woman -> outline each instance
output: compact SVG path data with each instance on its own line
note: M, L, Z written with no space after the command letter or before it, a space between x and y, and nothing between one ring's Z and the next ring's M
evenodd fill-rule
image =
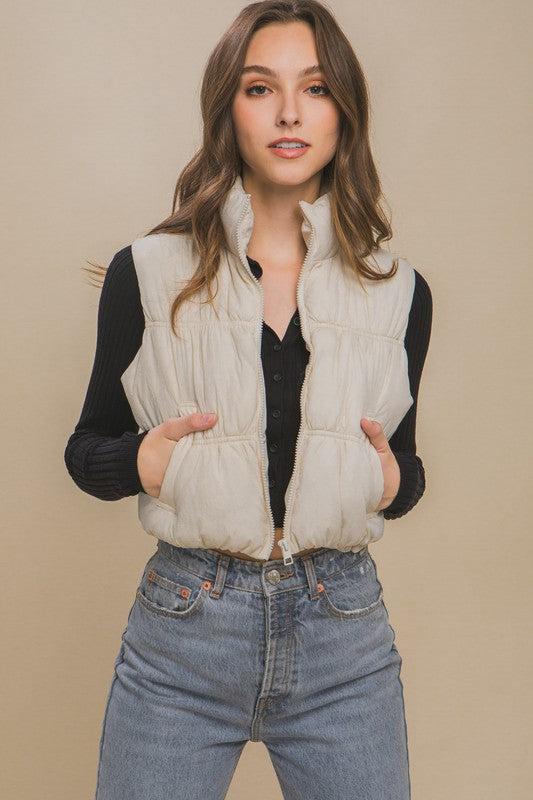
M102 729L96 800L224 797L246 741L266 743L285 798L409 798L410 788L401 663L369 544L382 536L384 519L405 515L421 497L426 482L414 438L418 388L429 341L432 305L427 281L407 262L379 246L393 234L378 204L381 191L368 140L368 99L364 76L351 47L328 10L313 0L302 2L259 2L245 7L215 48L206 67L202 91L205 145L179 176L171 217L115 255L105 277L99 309L97 352L83 411L64 455L70 473L81 489L109 501L137 493L141 526L159 541L144 570L117 658Z

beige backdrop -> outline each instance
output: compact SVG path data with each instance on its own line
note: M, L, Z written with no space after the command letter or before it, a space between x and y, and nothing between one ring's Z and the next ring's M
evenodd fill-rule
M434 301L433 335L421 385L416 443L427 472L427 491L418 506L403 518L387 522L384 536L373 548L403 664L413 800L525 800L532 788L525 758L531 757L531 509L525 504L531 490L531 223L532 204L531 5L526 2L416 0L397 2L330 2L367 73L373 106L373 146L396 232L389 248L408 258L430 283ZM157 543L139 527L135 498L103 503L77 489L63 463L64 448L80 414L94 355L99 292L86 283L80 270L86 260L105 261L169 214L175 179L200 144L199 92L201 73L211 48L244 3L121 0L6 2L2 10L2 248L3 358L2 503L2 797L6 800L93 799L101 724L114 661L141 571ZM263 744L247 743L227 798L281 799L282 795Z

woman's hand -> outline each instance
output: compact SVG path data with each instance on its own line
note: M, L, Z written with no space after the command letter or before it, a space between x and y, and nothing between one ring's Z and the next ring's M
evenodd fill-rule
M361 420L361 426L363 430L369 437L380 459L384 478L384 492L379 505L377 511L381 510L389 506L397 495L400 484L400 470L399 465L390 447L387 439L379 422L367 420L363 417Z
M158 499L164 476L176 443L184 436L195 431L208 429L217 423L218 418L215 413L211 421L204 421L202 413L196 412L189 415L171 418L150 430L143 439L139 448L137 458L137 466L140 479L144 492Z

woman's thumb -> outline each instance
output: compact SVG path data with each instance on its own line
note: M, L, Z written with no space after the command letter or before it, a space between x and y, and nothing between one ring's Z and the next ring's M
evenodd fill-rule
M201 424L208 424L213 422L216 418L216 413L206 413L200 415L200 420Z

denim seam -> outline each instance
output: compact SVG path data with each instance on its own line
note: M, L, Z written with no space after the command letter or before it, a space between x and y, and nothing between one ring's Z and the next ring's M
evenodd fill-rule
M203 580L213 580L209 575L201 574L185 566L180 562L170 556L168 556L160 550L158 550L157 553L160 557L173 564L177 566L190 574L200 578Z

